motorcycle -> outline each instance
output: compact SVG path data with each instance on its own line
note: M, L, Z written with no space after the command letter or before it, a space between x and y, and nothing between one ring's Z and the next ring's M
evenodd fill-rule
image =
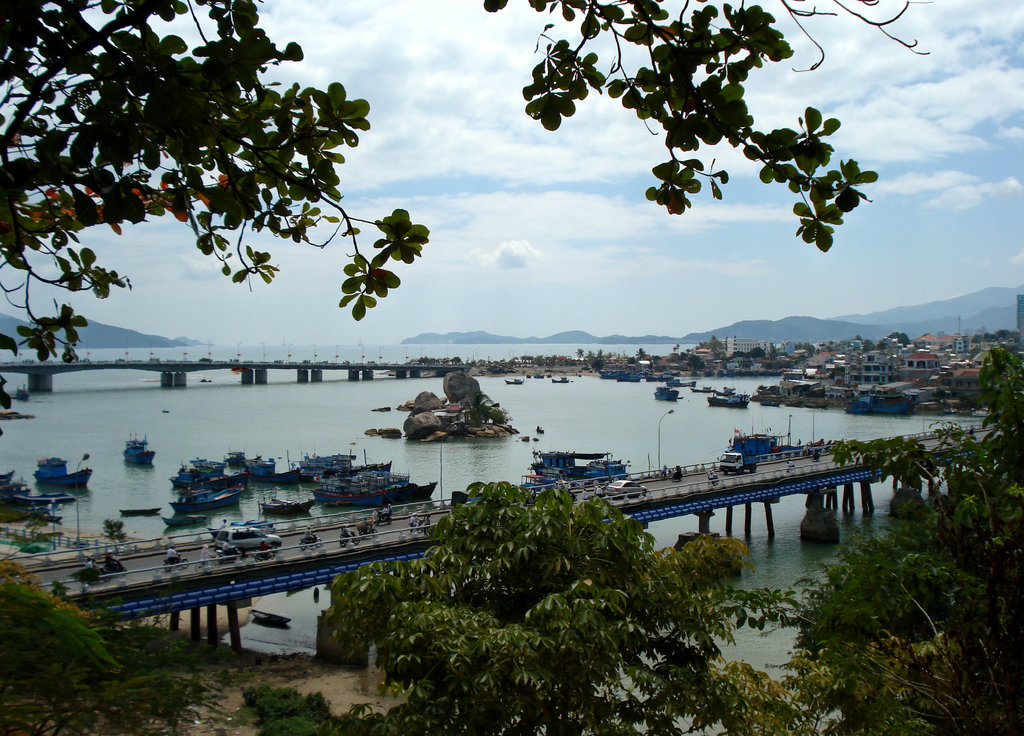
M172 566L179 565L187 563L187 559L179 555L174 557L165 557L163 564L166 566Z
M321 547L323 544L322 540L315 534L313 534L309 537L304 537L300 539L299 546L300 550L313 549Z
M392 522L392 513L379 508L375 513L375 523L380 526L389 526Z
M104 574L108 574L120 572L124 572L126 569L121 561L111 556L112 557L106 557L102 562L101 569Z

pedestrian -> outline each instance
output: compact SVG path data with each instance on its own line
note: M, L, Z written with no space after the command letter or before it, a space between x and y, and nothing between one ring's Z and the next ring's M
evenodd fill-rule
M787 460L786 465L786 471L787 473L792 472L794 466L791 460Z

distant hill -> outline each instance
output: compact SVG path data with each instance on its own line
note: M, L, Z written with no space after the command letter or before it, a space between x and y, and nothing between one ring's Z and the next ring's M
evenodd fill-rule
M565 331L545 337L519 337L496 335L480 331L470 332L424 333L402 340L401 344L420 345L451 344L578 344L672 344L680 342L679 338L664 336L629 336L615 335L600 337L581 331Z
M692 332L680 337L653 335L632 336L614 335L599 337L580 331L567 331L544 337L518 337L494 335L484 332L425 333L403 340L402 344L620 344L690 344L702 342L714 336L723 339L730 336L774 341L818 342L849 339L858 335L866 339L876 340L894 332L904 332L912 338L922 334L972 334L979 331L993 332L1000 329L1016 329L1016 295L1024 292L1023 285L1016 288L993 287L957 297L914 306L905 306L867 314L848 315L827 319L805 316L792 316L777 320L745 320L702 332Z
M79 330L80 345L95 349L106 348L144 348L185 347L206 344L186 337L168 338L104 324L90 320L87 327ZM15 336L16 327L27 323L9 315L0 313L0 333Z

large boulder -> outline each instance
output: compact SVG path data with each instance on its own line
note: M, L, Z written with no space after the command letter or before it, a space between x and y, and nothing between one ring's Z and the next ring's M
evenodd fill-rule
M446 403L430 391L424 391L419 393L413 402L411 413L415 415L426 412L431 412L444 407Z
M460 404L473 398L480 390L479 381L464 371L458 371L446 374L443 380L443 391L445 395L450 403Z
M407 439L414 440L423 438L443 429L442 420L430 412L422 412L422 413L410 415L403 424L403 429Z

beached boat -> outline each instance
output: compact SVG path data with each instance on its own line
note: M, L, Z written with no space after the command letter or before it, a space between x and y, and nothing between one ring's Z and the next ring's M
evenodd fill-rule
M717 392L707 397L708 405L712 406L732 408L746 408L750 400L750 396L746 394L727 394Z
M194 525L205 522L208 516L192 514L193 515L173 516L174 517L161 516L161 517L165 524L170 527Z
M244 490L244 485L216 490L200 490L183 493L177 501L169 502L175 513L184 513L220 507L238 503L240 495Z
M671 401L676 401L679 396L679 391L674 388L666 386L659 386L655 388L654 397L656 400Z
M908 414L912 408L911 401L906 395L902 394L875 392L867 392L855 395L845 409L846 413L857 414Z
M147 465L151 465L156 452L148 448L148 440L144 437L141 441L136 437L132 437L127 440L123 454L125 461L132 464Z
M70 473L67 470L67 464L64 459L57 457L48 457L37 460L37 470L33 473L36 480L39 484L61 485L79 487L84 487L93 473L91 468L82 468ZM88 459L88 455L84 455L83 460Z
M122 516L145 516L156 515L160 512L160 507L153 507L151 508L136 508L120 509L119 512Z
M291 619L288 617L255 609L252 609L251 614L253 622L265 626L269 626L283 628L288 626Z
M264 514L279 515L285 515L303 513L308 512L310 508L314 505L316 499L312 499L305 501L291 501L275 498L260 503L260 509Z

